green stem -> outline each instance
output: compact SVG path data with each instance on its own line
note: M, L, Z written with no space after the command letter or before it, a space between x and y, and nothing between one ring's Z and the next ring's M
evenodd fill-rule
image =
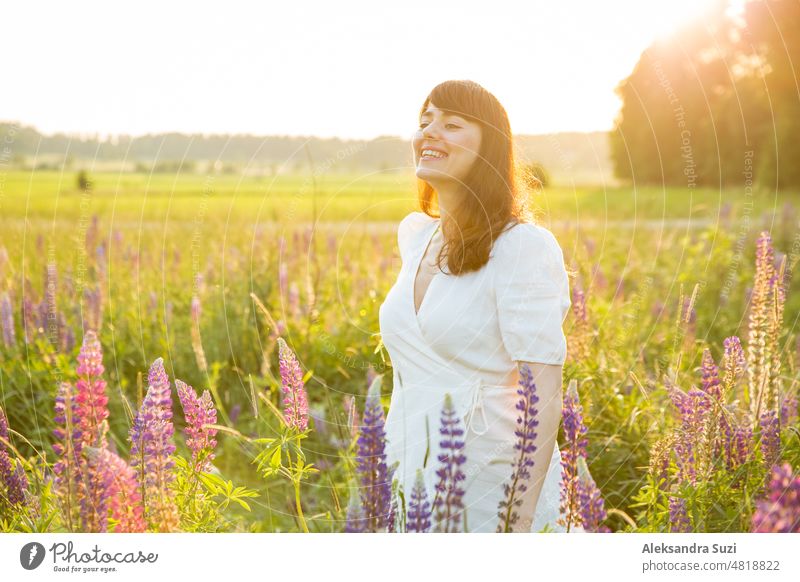
M305 520L304 517L301 504L300 491L300 480L294 473L291 460L291 453L287 453L287 457L290 471L292 474L292 480L295 492L295 499L298 516L300 523L305 533L310 533Z

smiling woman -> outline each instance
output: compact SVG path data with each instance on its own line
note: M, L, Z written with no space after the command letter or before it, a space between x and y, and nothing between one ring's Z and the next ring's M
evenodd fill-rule
M470 81L452 81L438 85L424 103L413 145L422 211L409 213L400 223L397 234L403 268L380 309L381 334L394 366L394 386L386 424L389 462L407 501L420 468L429 500L442 488L437 471L449 445L437 437L445 395L449 394L465 430L463 451L466 457L461 527L466 531L489 532L498 529L505 485L512 473L521 363L530 365L538 399L538 429L530 481L517 509L519 516L511 531L537 531L546 526L559 531L560 452L555 442L560 420L562 368L566 355L566 341L561 326L571 304L563 254L554 236L547 229L527 221L523 201L514 179L511 137L506 111L488 91ZM439 216L430 213L435 202Z

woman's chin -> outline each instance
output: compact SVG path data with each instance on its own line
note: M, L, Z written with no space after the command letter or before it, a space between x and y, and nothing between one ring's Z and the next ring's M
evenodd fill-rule
M416 171L416 177L422 180L428 181L433 180L438 180L447 179L449 175L433 168L417 166Z

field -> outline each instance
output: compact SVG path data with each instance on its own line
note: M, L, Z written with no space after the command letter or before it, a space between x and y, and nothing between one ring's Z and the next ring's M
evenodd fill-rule
M173 487L180 510L172 529L195 531L343 531L361 449L357 438L369 382L381 373L383 411L391 394L391 367L379 338L378 308L401 266L395 241L398 221L417 207L413 175L400 174L239 177L234 175L96 174L85 191L78 188L75 174L8 172L0 183L0 287L4 340L0 347L0 405L8 419L11 462L26 473L26 503L3 502L0 531L79 531L47 467L57 462L54 409L60 384L87 378L76 368L85 330L95 330L102 346L109 446L121 459L130 457L129 433L149 387L148 370L161 357L168 377L210 394L217 413L213 471L193 472L184 460L197 457L182 435L189 413L173 394L176 455ZM783 461L800 468L800 433L797 421L800 298L793 272L800 248L797 192L583 187L550 187L534 198L541 222L555 233L572 272L573 310L564 325L571 351L564 369L565 385L575 379L582 410L571 409L587 427L586 462L604 503L603 525L615 531L750 531L773 467ZM297 357L304 380L312 420L302 437L279 422L284 392L279 364L279 337ZM126 521L82 516L82 527L111 528ZM749 412L758 393L776 420ZM726 338L739 337L747 371L732 364L738 352ZM145 514L149 530L162 528L173 519ZM576 444L563 427L558 440L563 451ZM712 440L704 440L707 427L721 430ZM166 481L148 485L164 493ZM702 399L720 392L713 406ZM358 415L347 419L353 401Z

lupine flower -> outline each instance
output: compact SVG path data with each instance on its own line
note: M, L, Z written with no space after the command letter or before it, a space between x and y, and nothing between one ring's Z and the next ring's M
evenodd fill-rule
M520 370L520 386L517 390L519 400L515 407L518 411L517 424L515 431L516 440L514 448L517 452L509 482L504 484L504 497L499 504L497 533L510 532L520 519L516 509L521 506L523 501L523 495L527 490L531 475L529 469L534 466L533 454L537 449L535 442L537 435L536 428L539 423L537 418L538 412L536 405L539 400L532 372L528 365L523 365ZM530 529L529 523L526 529Z
M700 438L699 448L704 452L705 458L704 462L707 467L713 465L715 451L720 449L720 419L724 402L721 381L719 377L719 370L708 348L703 351L701 370L702 374L702 391L706 394L702 401L708 404L708 408L703 429L699 436Z
M779 360L774 357L774 352L779 347L773 344L777 315L782 317L781 302L783 284L778 285L774 263L774 253L769 232L765 231L759 235L756 244L756 260L754 280L749 312L749 337L747 353L748 392L750 409L752 418L758 419L762 410L775 407L775 387L772 382L776 371L772 369ZM781 305L775 303L776 298Z
M415 533L425 533L430 531L431 523L431 510L423 475L422 469L417 469L415 481L411 493L406 527L408 532Z
M584 457L578 457L578 489L579 513L581 520L581 524L586 532L605 533L610 533L610 529L602 523L606 518L607 514L604 508L604 501L601 493L590 473Z
M648 470L649 474L653 476L658 480L667 479L669 475L670 458L675 442L676 435L672 432L669 432L657 440L653 445L650 452L650 460Z
M744 374L746 365L745 356L738 336L730 336L723 341L724 348L722 388L722 397L723 401L727 401L728 395L734 393L736 384L739 378Z
M798 401L796 392L791 394L786 394L783 398L781 402L780 422L781 426L786 426L792 424L797 420L798 414Z
M114 530L116 532L146 532L146 526L143 515L143 508L135 472L131 466L113 452L105 448L85 447L85 451L88 459L88 465L102 488L101 494L110 513L110 517L118 522ZM100 531L106 531L105 527Z
M86 287L83 294L86 307L84 319L85 330L92 330L96 331L100 330L102 323L102 292L100 286L97 285L93 288Z
M454 407L451 395L447 393L444 400L439 431L441 436L440 447L443 452L438 455L439 467L436 472L438 479L435 487L436 493L433 503L436 521L434 531L447 533L460 531L460 524L462 515L465 508L463 502L464 491L460 483L467 478L461 466L466 462L466 457L462 451L465 444L463 440L464 430L461 426L461 420Z
M775 410L766 410L761 413L759 424L761 431L761 436L760 443L765 465L770 468L777 463L780 455L780 444L779 419Z
M726 465L729 470L735 469L748 461L752 453L751 446L753 434L752 428L749 424L741 425L736 424L733 426L723 418L721 422L722 423L724 438L724 446Z
M586 450L588 441L585 437L588 430L583 421L583 409L580 403L577 388L577 381L573 379L569 384L564 400L562 411L562 419L565 438L565 447L562 451L562 477L560 493L560 510L561 516L557 522L559 525L566 526L568 532L573 524L579 523L579 508L577 496L578 472L577 466L578 458L587 456Z
M669 503L670 533L691 533L691 525L687 510L686 499L674 496L669 496Z
M698 472L703 474L708 466L710 455L704 435L708 416L711 409L711 401L705 392L693 387L688 393L684 393L680 388L670 385L668 388L670 396L679 414L681 421L674 449L678 468L678 481L687 480L692 483L697 482Z
M306 430L308 425L308 406L307 397L303 381L303 373L295 355L283 339L278 337L280 372L285 397L283 401L285 419L288 425L302 431Z
M0 322L2 326L3 337L4 345L9 348L16 344L13 311L8 292L4 292L0 301Z
M291 317L296 318L300 315L300 299L299 288L296 282L293 281L290 285L289 289L288 300L288 306Z
M2 483L5 497L11 505L19 505L25 503L25 493L28 488L28 481L20 462L12 458L8 452L10 450L5 442L9 442L9 428L7 418L2 408L0 408L0 483ZM3 492L0 488L0 499L1 501Z
M53 449L58 459L53 466L54 480L57 492L62 500L62 505L66 518L68 528L71 532L77 520L77 511L83 486L81 475L82 461L81 454L83 444L82 433L80 427L78 404L75 399L74 389L70 383L61 382L55 400L55 414L54 419L57 425L53 432L57 442L53 444Z
M574 359L578 361L588 358L591 339L591 329L587 313L586 300L586 295L583 289L580 285L576 285L573 289L572 306L571 308L575 319L575 327L570 339L569 345Z
M367 524L367 520L364 513L361 497L358 488L358 484L356 480L352 480L350 486L350 491L347 509L346 521L344 531L346 533L362 533L366 531Z
M172 471L175 462L171 457L175 450L173 442L172 403L169 380L163 366L163 358L158 358L150 368L148 379L148 390L141 407L132 425L130 433L132 462L136 470L144 506L148 526L159 531L173 531L178 527L179 517L170 486L175 477Z
M207 363L202 344L200 330L200 320L201 306L199 297L195 295L192 299L191 304L191 337L192 345L198 367L203 372L207 371Z
M757 502L755 511L752 520L752 532L759 533L800 533L800 476L793 475L791 466L788 462L773 467L770 481L768 498Z
M361 497L368 531L375 532L387 526L391 508L391 477L388 469L385 449L386 445L385 420L383 409L380 400L380 377L369 387L357 445L357 466L361 481Z
M348 424L348 428L353 438L357 438L359 430L358 416L359 417L354 395L347 395L344 400L344 407ZM375 378L368 384L371 385Z
M215 438L217 430L204 425L216 423L217 413L208 389L204 391L201 397L198 397L194 389L177 378L175 383L186 421L187 446L192 452L192 459L194 470L198 472L207 472L211 470L211 461L215 458L214 449L217 444Z
M102 350L101 345L94 331L89 331L85 335L78 359L76 392L75 399L78 405L78 411L77 416L82 435L83 444L89 446L97 446L103 448L107 446L107 438L109 409L107 405L106 384L102 377L104 370L102 362Z

